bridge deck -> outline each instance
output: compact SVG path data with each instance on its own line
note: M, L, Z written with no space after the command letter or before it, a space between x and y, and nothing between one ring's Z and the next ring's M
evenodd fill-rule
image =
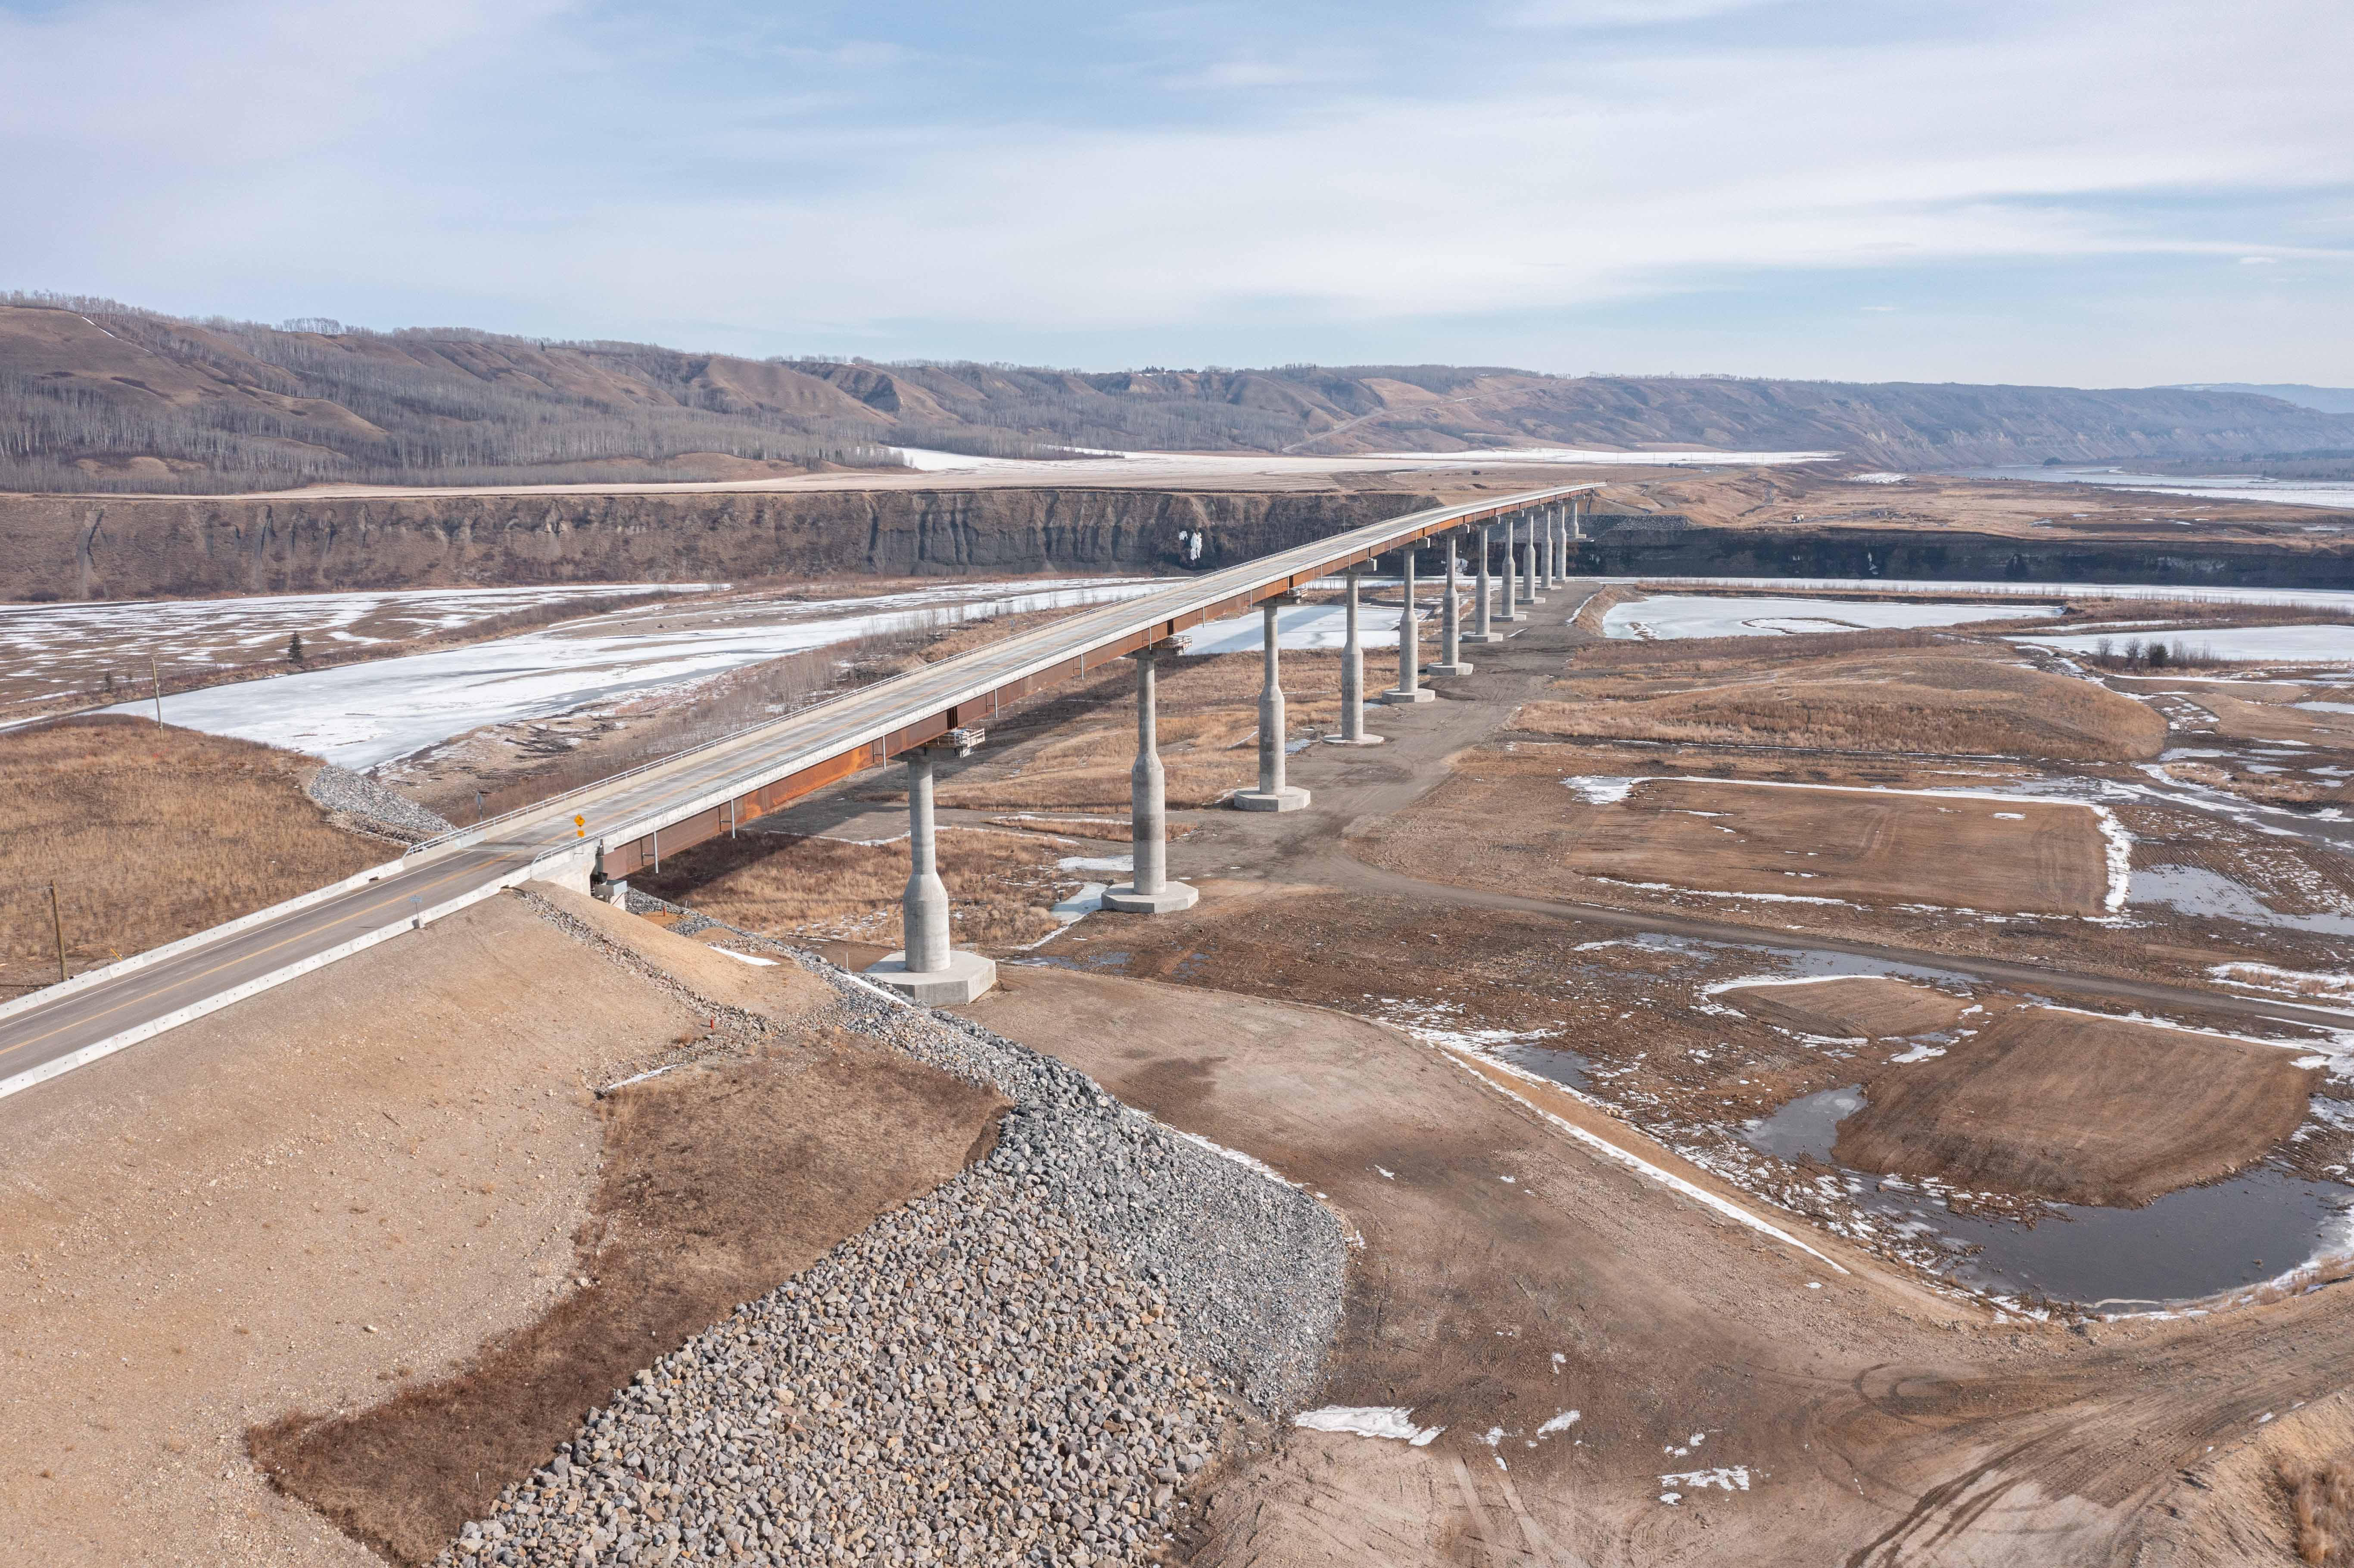
M606 874L619 877L726 829L731 804L738 821L769 810L958 726L984 726L998 708L1189 628L1237 612L1327 574L1459 526L1490 521L1598 487L1581 483L1403 515L1206 575L1135 600L1097 608L420 846L375 881L303 900L190 939L159 957L111 967L0 1007L0 1097L212 1010L528 877L535 862L593 845Z

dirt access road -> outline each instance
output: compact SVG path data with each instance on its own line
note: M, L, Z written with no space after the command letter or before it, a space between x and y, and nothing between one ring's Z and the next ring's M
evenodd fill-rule
M1844 1274L1599 1158L1444 1054L1379 1025L1325 1011L1140 980L1047 969L1006 969L1002 989L961 1011L1002 1033L1062 1056L1170 1123L1254 1154L1331 1199L1363 1238L1322 1403L1407 1410L1416 1427L1445 1427L1427 1446L1299 1429L1221 1485L1186 1560L1210 1568L1431 1562L1467 1564L2143 1564L2293 1561L2267 1499L2219 1489L2214 1473L2273 1431L2265 1421L2354 1381L2341 1291L2206 1322L2139 1323L2078 1333L2014 1322L1926 1293L1900 1274L1811 1233ZM2218 1545L2234 1529L2247 1552Z
M1223 1485L1189 1555L1197 1564L1496 1563L2088 1564L2290 1562L2294 1527L2272 1477L2291 1414L2354 1381L2347 1293L2335 1289L2211 1319L2063 1328L2000 1318L1702 1180L1835 1261L1840 1270L1592 1153L1558 1122L1593 1114L1538 1086L1511 1098L1447 1054L1373 1022L1317 1008L1104 973L1007 967L1002 989L969 1010L980 1022L1070 1061L1171 1123L1257 1155L1341 1206L1364 1238L1323 1403L1405 1410L1427 1445L1299 1430ZM2163 986L1785 933L1768 927L1558 903L1403 878L1354 862L1346 842L1418 800L1559 667L1575 593L1428 705L1375 715L1380 748L1310 747L1293 758L1292 779L1315 791L1311 810L1280 818L1204 812L1171 858L1207 895L1187 920L1210 927L1245 907L1331 888L1405 895L1441 924L1502 909L1614 927L1893 959L2031 986L2253 1018L2339 1015ZM1117 916L1089 922L1094 948L1119 947Z

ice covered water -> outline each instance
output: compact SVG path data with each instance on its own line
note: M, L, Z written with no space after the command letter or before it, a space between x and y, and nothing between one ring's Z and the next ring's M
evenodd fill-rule
M2059 615L2057 606L2025 604L1975 604L1918 600L1870 600L1675 594L1650 597L1611 607L1604 616L1605 635L1620 640L1672 640L1744 636L1776 636L1852 630L1938 627L1980 621Z
M1836 1140L1838 1123L1866 1107L1867 1101L1859 1084L1803 1097L1787 1104L1771 1116L1751 1125L1742 1135L1753 1147L1785 1159L1806 1157L1828 1163Z
M165 718L175 725L305 752L346 768L363 770L419 751L482 726L546 717L711 677L762 661L874 634L920 628L938 616L952 620L1107 602L1165 588L1161 579L1066 579L1031 584L960 584L903 595L783 607L724 620L683 620L668 627L635 620L610 629L552 629L464 646L166 695ZM148 712L144 704L125 704L116 711Z

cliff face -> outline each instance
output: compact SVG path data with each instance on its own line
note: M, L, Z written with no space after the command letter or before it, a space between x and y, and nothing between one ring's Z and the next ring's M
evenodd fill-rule
M1436 498L1406 492L1304 494L1009 490L444 497L244 501L185 498L0 497L0 599L38 601L440 586L718 580L796 576L1208 570L1433 504Z
M1411 493L1158 493L1132 490L1002 489L772 493L661 493L246 501L0 496L0 600L34 601L327 591L441 586L737 580L779 576L1122 573L1214 569L1439 503ZM2232 540L2024 538L1943 528L1738 529L1679 525L1681 518L1597 518L1607 531L1583 543L1579 571L1610 576L1835 577L2354 588L2354 546Z
M2053 539L2047 541L1939 530L1824 528L1800 534L1702 527L1677 529L1629 527L1582 543L1577 569L1582 574L1650 577L1715 577L1884 578L1893 581L1988 581L2174 585L2189 589L2223 586L2354 588L2354 546L2335 542L2290 549L2263 542Z

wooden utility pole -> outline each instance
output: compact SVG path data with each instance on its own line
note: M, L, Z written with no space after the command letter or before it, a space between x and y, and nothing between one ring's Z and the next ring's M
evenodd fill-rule
M52 915L53 929L61 983L69 978L65 947L62 938L61 915L56 885L52 883L48 888Z
M154 657L151 652L151 679L154 694L156 721L160 727L164 723L161 698L160 674Z

